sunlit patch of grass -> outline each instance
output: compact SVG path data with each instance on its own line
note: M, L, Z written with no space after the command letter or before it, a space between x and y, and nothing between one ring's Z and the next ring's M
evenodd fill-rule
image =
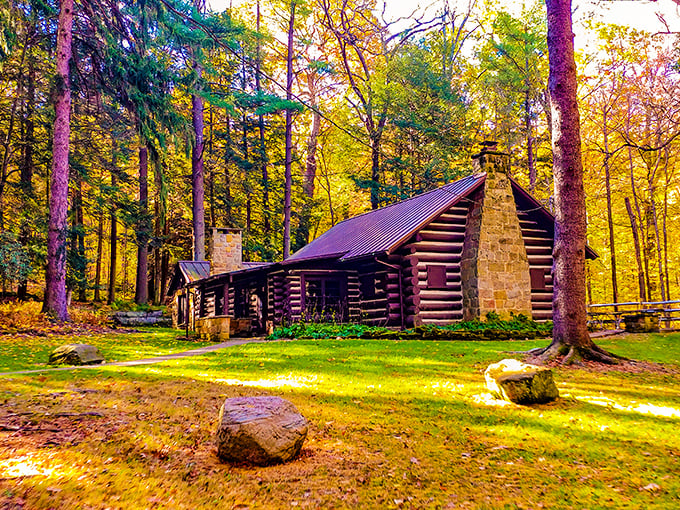
M485 395L483 372L488 364L511 355L501 351L526 350L542 342L424 342L345 339L250 344L152 366L112 367L45 374L40 381L35 376L5 377L0 398L0 423L32 422L24 432L0 432L0 458L21 458L36 470L35 475L9 479L0 466L0 491L12 491L31 508L77 507L166 508L542 508L675 508L680 502L678 418L630 411L629 407L647 403L652 408L680 409L680 387L676 373L600 373L577 369L556 369L555 378L564 397L553 403L531 407L494 405ZM292 401L310 422L310 432L300 458L286 465L257 468L219 464L212 441L219 406L229 396L275 394ZM98 411L102 416L53 418L60 411L74 414ZM40 472L56 465L73 466L73 472ZM600 406L585 400L594 397L615 402L617 406ZM615 352L639 347L627 347L617 338ZM45 451L55 456L52 464L43 462ZM57 423L64 432L43 430Z
M87 343L95 346L100 350L106 361L125 361L160 356L192 349L207 345L209 342L189 342L179 339L178 331L167 328L140 328L140 332L131 333L123 332L116 334L102 334L78 336L0 336L0 347L2 351L0 358L0 372L7 372L36 369L47 367L50 353L58 346L71 343Z

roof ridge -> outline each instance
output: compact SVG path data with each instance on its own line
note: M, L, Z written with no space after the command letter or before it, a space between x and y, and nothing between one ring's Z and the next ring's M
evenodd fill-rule
M445 184L419 194L414 195L402 200L397 201L377 209L366 211L338 222L333 226L336 226L346 222L375 212L384 210L394 206L400 205L404 203L412 200L421 198L426 195L443 189L449 186L459 183L464 180L473 178L476 179L486 174L486 172L479 172L479 173L468 175L454 181L449 182Z

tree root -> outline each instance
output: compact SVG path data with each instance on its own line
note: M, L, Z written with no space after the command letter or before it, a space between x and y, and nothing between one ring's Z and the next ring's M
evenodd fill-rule
M565 344L553 343L546 347L533 349L523 352L534 358L535 362L542 364L558 359L563 356L560 362L561 365L565 365L580 364L581 361L590 361L613 365L617 365L624 361L632 361L627 358L615 354L605 350L593 343L589 346L570 346Z

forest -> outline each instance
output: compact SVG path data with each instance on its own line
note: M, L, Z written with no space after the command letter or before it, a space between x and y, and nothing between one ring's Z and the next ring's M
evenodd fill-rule
M65 235L64 267L69 297L76 301L162 303L174 261L203 258L211 226L243 228L244 261L273 261L285 258L339 221L440 186L472 172L471 158L483 140L494 140L511 155L512 175L550 209L553 202L552 162L545 5L538 1L512 13L495 4L441 2L432 9L389 22L373 0L250 0L217 12L201 1L15 0L0 6L0 275L3 296L43 299L51 239ZM588 263L588 300L592 303L677 299L680 294L680 253L672 242L679 234L680 69L677 37L660 23L660 32L652 34L627 27L592 23L587 31L594 44L577 55L589 244L600 257ZM50 209L60 202L65 229L50 226ZM61 175L64 194L54 186Z

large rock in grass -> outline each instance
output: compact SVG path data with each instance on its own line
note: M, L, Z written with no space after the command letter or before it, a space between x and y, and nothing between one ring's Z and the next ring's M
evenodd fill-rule
M514 359L505 359L488 367L485 372L485 377L487 388L498 397L515 403L524 405L548 402L559 398L559 392L554 382L551 369L523 363Z
M279 397L264 396L262 397L243 397L226 399L220 411L217 432L218 457L223 461L261 465L275 464L289 461L298 455L307 436L308 424L306 420L297 410L293 404Z
M68 344L56 348L50 355L49 360L49 364L86 365L99 364L105 362L104 358L96 347L88 344Z

